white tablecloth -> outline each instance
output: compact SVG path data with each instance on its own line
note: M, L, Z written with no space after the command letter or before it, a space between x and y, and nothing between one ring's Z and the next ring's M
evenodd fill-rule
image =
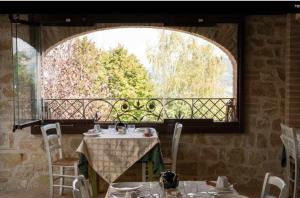
M215 197L215 196L205 193L206 192L214 191L213 186L207 185L205 181L192 181L193 183L197 183L198 187L198 190L197 197L207 198L211 198ZM151 197L150 190L150 182L129 182L137 185L142 184L142 187L137 190L136 192L138 197ZM110 186L107 191L106 198L121 198L125 196L125 193L119 192L115 190ZM221 198L247 198L247 196L240 195L234 188L232 193L224 193L219 195L218 197ZM185 195L185 192L183 182L185 181L180 181L178 188L181 194L181 195ZM170 197L172 196L167 196Z
M155 130L156 129L150 129L154 132L152 137L144 137L143 133L139 132L130 133L124 134L112 133L107 130L103 130L103 134L98 137L84 137L76 152L84 154L88 160L88 161L91 166L98 174L100 176L109 183L113 182L130 167L140 159L148 152L157 144L159 144L159 139Z

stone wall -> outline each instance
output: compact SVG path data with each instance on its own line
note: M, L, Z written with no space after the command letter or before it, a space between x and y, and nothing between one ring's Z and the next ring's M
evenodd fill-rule
M178 160L178 172L181 173L183 178L195 178L199 179L216 178L217 175L228 175L233 182L250 186L261 185L265 172L270 171L280 175L283 171L280 166L281 149L280 134L280 123L284 113L285 89L285 56L285 16L251 16L246 18L245 47L244 84L244 100L245 127L244 134L205 134L183 135L180 146ZM163 145L170 140L168 137L162 137Z
M277 16L249 16L246 20L245 47L244 83L245 103L245 129L243 134L183 134L180 143L178 158L178 171L181 179L215 179L217 175L228 175L231 181L244 185L256 186L261 185L265 172L270 171L281 176L283 170L280 166L281 142L279 138L280 132L280 123L284 115L285 88L285 40L286 16L279 15ZM12 77L10 31L10 25L6 15L0 15L0 106L0 191L40 187L47 188L47 161L41 135L31 135L29 129L25 129L12 133L13 107L11 103L12 95ZM66 155L75 155L74 151L80 142L81 135L63 135ZM160 135L164 154L169 155L171 135ZM131 178L138 179L140 170L138 165L132 168L121 179L127 180Z
M286 117L287 118L286 122L289 126L296 127L300 128L300 70L300 66L299 68L300 60L300 18L300 14L294 15L296 14L291 14L287 16L287 43L288 49L286 55L286 61L287 65L286 78Z

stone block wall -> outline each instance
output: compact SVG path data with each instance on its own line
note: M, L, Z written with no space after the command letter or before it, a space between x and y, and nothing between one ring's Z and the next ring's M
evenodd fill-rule
M245 129L243 134L183 134L180 143L178 158L178 171L181 179L214 179L219 175L228 175L231 181L239 183L240 185L261 186L265 172L270 171L278 175L282 174L283 170L280 166L281 146L280 136L280 122L284 119L285 99L285 83L286 79L285 54L286 24L287 16L283 15L275 16L248 16L246 20L245 45L244 86L243 90L245 94ZM48 184L48 173L46 156L41 135L31 135L29 129L25 129L12 133L13 116L12 96L12 70L11 59L10 26L7 15L0 15L0 106L0 191L30 188L46 188ZM81 135L63 135L66 155L77 155L73 152L77 147L81 139ZM136 165L120 178L126 180L139 178L140 166ZM171 135L161 134L163 154L168 155L171 142Z
M286 116L287 120L286 121L289 126L296 127L300 128L300 65L300 19L299 15L291 14L287 15L287 42L288 49L286 55L287 68L286 77Z
M243 69L244 89L244 107L245 125L243 134L183 134L180 143L178 158L178 172L183 179L214 179L219 175L228 175L230 180L239 184L256 187L262 185L263 177L266 172L270 171L278 175L282 175L283 171L280 165L282 146L280 138L280 124L283 120L285 99L285 40L286 16L250 16L246 18L245 37L245 64ZM165 153L169 153L171 136L162 135L161 139L163 147Z

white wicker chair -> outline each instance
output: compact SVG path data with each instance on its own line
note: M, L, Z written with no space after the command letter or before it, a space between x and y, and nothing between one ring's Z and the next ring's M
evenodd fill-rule
M286 153L286 157L288 177L289 183L288 181L288 186L290 186L290 183L293 183L293 198L297 198L298 196L297 195L299 187L299 180L300 156L300 147L299 143L300 137L300 131L294 128L291 128L283 124L281 124L281 131L282 129L281 139L285 147ZM291 171L291 158L294 162L294 165L295 169Z
M288 187L284 181L280 178L276 176L271 176L271 174L270 173L266 173L265 177L261 194L261 198L272 198L274 197L270 195L270 189L271 185L273 185L280 189L280 193L278 197L279 198L287 198L288 196Z
M64 158L63 156L62 145L60 125L61 124L57 123L55 124L49 124L41 127L41 129L44 141L48 159L49 173L49 197L52 198L53 196L53 188L55 187L59 187L59 194L61 195L63 194L63 190L64 188L68 188L72 189L72 186L64 185L64 179L67 178L77 178L78 176L78 159L74 158ZM74 175L66 175L64 174L65 168L70 168L74 169ZM59 170L59 174L53 173L54 172L53 167L59 167L60 171ZM55 179L56 180L59 179L61 183L57 184L54 184ZM49 131L56 132L53 134L47 135L48 130ZM55 157L58 155L58 158Z
M172 140L171 155L171 159L167 158L164 158L164 164L167 166L171 166L171 170L175 172L176 172L177 155L179 146L179 142L182 130L183 125L179 123L176 123L174 128L174 132Z
M91 186L89 182L89 180L84 179L84 177L85 176L81 175L73 181L73 197L76 198L91 198L92 196L92 191Z

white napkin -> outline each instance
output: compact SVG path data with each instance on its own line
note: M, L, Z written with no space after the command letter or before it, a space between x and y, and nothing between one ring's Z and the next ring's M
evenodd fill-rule
M231 194L222 194L217 197L221 198L250 198L248 197L243 195L233 194L229 193Z

